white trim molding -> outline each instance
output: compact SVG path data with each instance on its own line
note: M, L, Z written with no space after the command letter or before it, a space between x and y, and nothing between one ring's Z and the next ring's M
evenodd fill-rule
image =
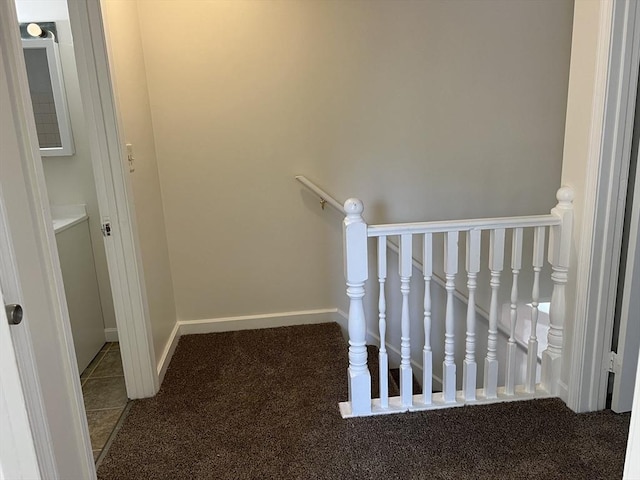
M125 145L120 134L121 129L113 91L100 4L100 0L80 0L68 3L83 107L88 120L86 124L90 142L92 160L100 213L103 220L112 224L111 236L105 238L105 246L128 396L133 399L154 396L159 386L147 299L133 206L130 180L122 159L126 157Z
M157 368L159 380L160 384L162 384L167 370L174 353L178 344L180 337L181 337L180 324L176 322L158 362Z
M105 342L119 342L118 333L118 332L117 328L105 328L104 330Z
M577 265L571 267L575 272L575 305L570 364L565 367L568 392L563 397L571 409L578 412L604 409L606 400L608 355L611 344L626 194L628 179L635 99L638 77L638 62L640 58L640 3L626 0L599 1L600 15L592 104L586 179L583 190L582 207L582 227L574 244Z
M195 320L186 320L178 321L181 335L235 331L241 330L270 328L286 326L313 324L332 322L336 322L337 308L330 308L328 309L321 309L263 314Z

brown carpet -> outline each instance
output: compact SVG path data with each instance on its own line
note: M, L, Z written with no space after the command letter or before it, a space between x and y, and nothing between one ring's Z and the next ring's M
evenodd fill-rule
M336 324L327 324L262 330L187 336L181 338L159 394L155 398L136 401L98 471L98 479L481 479L615 479L621 477L630 415L616 415L609 411L576 415L556 399L467 407L428 412L343 420L339 415L337 403L346 398L346 345Z

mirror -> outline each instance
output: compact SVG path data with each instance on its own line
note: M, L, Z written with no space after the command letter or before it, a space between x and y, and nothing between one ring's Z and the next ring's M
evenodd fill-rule
M52 33L42 29L46 37L23 38L22 43L28 79L30 94L32 101L41 156L71 156L74 152L72 134L59 55L58 46Z

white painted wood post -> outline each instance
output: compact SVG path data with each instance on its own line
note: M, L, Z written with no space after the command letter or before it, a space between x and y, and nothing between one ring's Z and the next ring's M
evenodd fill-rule
M476 280L480 267L481 230L471 230L467 233L466 252L466 267L468 278L467 285L469 294L468 299L466 333L465 358L463 364L463 390L465 401L472 401L476 400L477 377L477 365L475 355L475 344L476 346L475 333L476 316L475 307L475 293L477 284Z
M349 361L348 376L349 398L352 412L354 416L371 414L371 377L367 365L366 332L366 324L362 299L365 293L364 285L368 277L367 252L367 226L362 217L363 205L359 199L348 199L343 206L346 216L343 225L344 257L345 276L347 287L347 294L350 300L348 324L349 338Z
M410 321L409 304L410 280L412 273L412 234L405 234L400 236L399 263L399 272L401 283L402 304L401 319L401 352L400 375L400 386L401 405L404 407L412 406L413 384L413 377L411 363L410 336Z
M497 352L497 344L498 302L498 291L500 284L500 274L503 268L504 256L504 251L505 229L495 229L490 232L489 268L491 272L491 279L490 283L492 292L491 296L488 338L487 355L485 359L484 374L484 394L486 398L491 399L497 398L498 367Z
M424 303L424 333L423 362L423 403L428 405L432 403L432 384L433 366L431 342L431 292L430 285L433 273L432 246L432 233L425 233L423 240L423 275L425 284Z
M512 279L512 285L510 301L510 334L507 347L507 360L505 382L505 393L512 396L515 392L516 362L516 357L517 347L515 339L515 333L516 329L518 308L517 304L518 298L518 278L522 263L522 254L523 232L523 228L514 228L512 234L512 253L511 257Z
M445 319L445 339L443 369L443 400L448 403L456 401L456 380L455 347L454 300L455 282L455 278L458 268L458 231L445 233L444 268L446 281L445 285L447 296Z
M527 362L526 392L531 393L535 392L537 365L537 357L538 347L537 330L539 298L539 285L540 273L543 266L544 258L544 248L546 227L536 227L534 234L533 257L534 279L532 292L531 323L531 331L528 343Z
M389 375L388 368L388 356L386 348L386 311L385 284L387 273L387 239L385 235L378 238L378 270L379 292L379 300L378 304L379 312L379 335L380 339L379 360L379 380L380 390L379 395L381 408L388 408L388 379Z
M542 365L541 384L546 391L553 395L557 394L561 370L563 343L563 331L566 307L565 292L565 284L567 283L573 221L573 192L570 187L563 186L558 190L557 195L558 204L551 210L552 214L558 216L561 220L561 224L550 228L550 234L548 259L552 266L552 279L554 284L549 315L550 326L548 334L548 346L542 354Z

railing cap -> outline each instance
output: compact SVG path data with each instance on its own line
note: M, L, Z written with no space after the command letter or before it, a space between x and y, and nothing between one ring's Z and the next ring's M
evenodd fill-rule
M362 201L356 198L350 198L345 201L344 205L344 209L345 213L349 216L359 216L363 213L364 207Z
M568 205L572 203L574 199L574 193L572 188L568 186L563 186L556 192L556 197L559 203L563 205Z

